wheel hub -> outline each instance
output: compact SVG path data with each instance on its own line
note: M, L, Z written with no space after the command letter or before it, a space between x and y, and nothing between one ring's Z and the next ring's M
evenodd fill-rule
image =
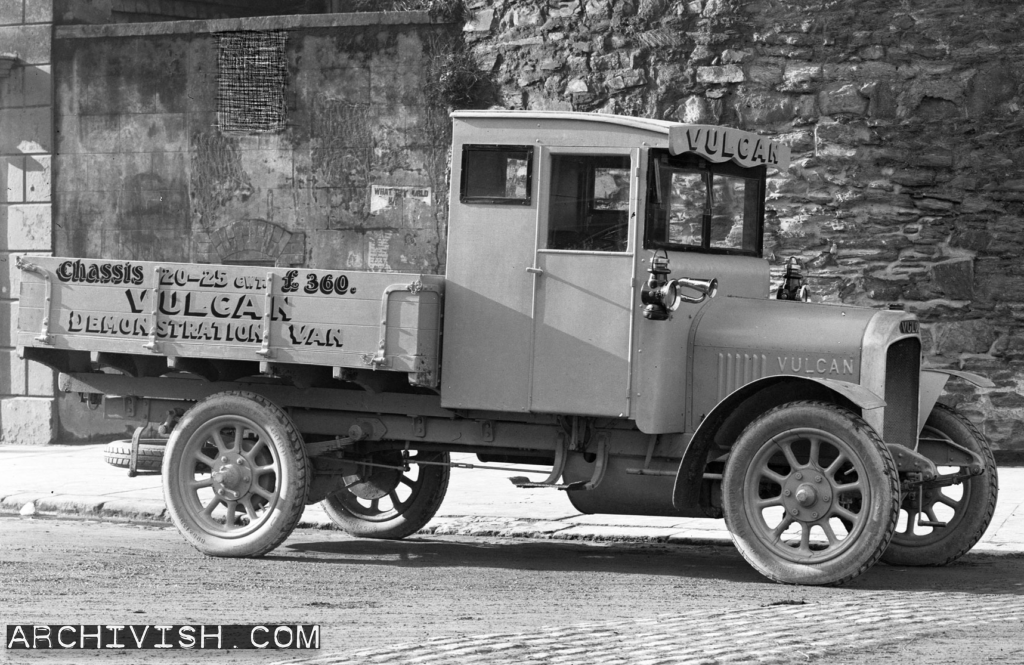
M814 488L809 485L805 484L800 486L795 494L796 501L803 507L809 507L815 504L818 498Z
M212 473L212 486L216 494L225 498L235 500L242 497L250 491L251 486L252 474L244 458L231 456L223 456L219 460Z
M829 480L819 471L809 471L805 470L790 475L783 488L783 504L788 514L798 520L806 522L816 521L828 514L832 501L834 490Z

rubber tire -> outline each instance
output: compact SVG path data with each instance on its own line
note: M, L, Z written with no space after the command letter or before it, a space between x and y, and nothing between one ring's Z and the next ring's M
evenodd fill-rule
M964 555L981 539L993 516L998 494L998 474L990 443L971 421L951 408L937 403L925 424L946 435L954 442L981 456L984 460L986 467L984 474L965 480L962 498L968 500L965 510L956 514L950 526L937 530L944 536L935 542L915 545L902 541L900 533L896 533L882 558L888 564L906 566L939 566L948 564Z
M137 465L137 471L144 472L161 472L162 462L166 448L166 444L152 444L140 443L138 450ZM130 467L131 446L131 440L119 440L108 443L103 452L105 462L113 466L126 469Z
M852 580L873 566L886 550L897 522L899 502L899 482L895 464L886 446L871 426L853 412L829 403L809 401L799 401L781 405L766 412L750 423L739 436L727 461L723 481L723 507L727 524L737 548L745 559L765 577L780 583L810 585L840 585ZM759 539L746 512L744 485L748 468L764 445L771 445L772 439L790 430L812 426L830 433L861 453L861 461L871 485L872 505L868 507L867 522L857 541L834 559L811 565L794 562L778 557Z
M235 391L215 394L199 402L182 417L169 439L162 469L164 496L170 517L187 542L204 554L217 557L259 557L273 550L291 534L303 513L312 476L311 469L300 434L289 416L269 399L251 392ZM185 498L177 493L181 458L190 438L213 418L233 415L247 417L266 431L281 465L281 476L274 513L253 533L237 538L225 538L206 529L189 516L184 504Z
M342 530L352 536L379 539L402 539L422 529L434 516L440 507L446 494L449 482L450 468L446 466L431 466L420 466L420 477L423 482L418 488L415 497L411 496L412 504L403 512L385 521L368 521L349 511L345 506L342 495L350 491L344 489L334 493L322 501L321 505L332 521ZM431 461L448 462L450 458L447 452L433 453Z

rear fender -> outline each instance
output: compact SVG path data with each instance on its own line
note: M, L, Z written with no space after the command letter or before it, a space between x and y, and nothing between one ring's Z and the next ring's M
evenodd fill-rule
M884 407L885 403L883 399L863 386L824 378L791 376L772 376L746 384L729 395L704 417L684 451L673 488L673 504L677 509L691 513L696 510L710 517L721 517L721 510L705 504L698 509L704 472L708 453L717 442L719 446L729 447L745 426L760 414L780 404L805 399L820 399L831 400L860 412Z

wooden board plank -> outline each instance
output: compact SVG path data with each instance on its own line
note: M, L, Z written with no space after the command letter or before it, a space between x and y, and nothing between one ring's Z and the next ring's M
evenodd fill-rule
M378 293L375 298L347 299L340 302L326 302L323 296L276 295L274 299L275 315L291 317L292 310L302 313L302 323L330 325L340 322L354 322L358 325L379 326L382 294ZM180 316L193 319L232 319L235 311L245 320L259 320L262 316L263 302L254 303L254 307L237 292L211 293L196 289L179 289L161 296L160 314L170 317ZM108 315L125 315L125 305L135 314L150 312L149 293L146 289L112 289L98 285L76 285L55 289L53 298L54 308ZM396 292L390 295L387 314L389 326L437 330L440 316L440 296L435 293ZM42 303L45 292L45 283L23 284L21 300L28 303ZM264 297L261 293L251 301ZM252 319L254 312L260 315Z
M286 348L277 347L269 358L256 353L258 345L241 345L186 342L175 340L159 343L155 353L142 346L146 340L97 335L53 335L51 344L42 344L36 338L38 333L18 332L17 346L114 353L255 361L270 360L274 362L318 365L328 367L364 368L369 366L368 357L377 354L356 351ZM396 348L396 343L391 345L378 369L405 372L424 372L436 365L436 354L432 355L410 352L420 350L415 347L410 349Z
M280 350L292 347L304 348L309 351L325 351L347 349L360 353L378 353L381 328L377 326L340 325L327 328L293 322L285 323L277 322L270 325L271 348ZM262 348L263 322L226 322L193 320L171 317L158 319L156 342L165 344L179 342L200 342L216 346L240 345L255 353ZM70 312L66 310L58 313L59 318L50 322L49 333L57 338L72 338L88 340L92 343L112 337L133 341L140 346L149 343L150 316L126 317L115 314ZM385 350L389 353L418 353L434 348L420 329L387 327ZM19 317L19 330L38 334L42 329L43 309L31 308Z

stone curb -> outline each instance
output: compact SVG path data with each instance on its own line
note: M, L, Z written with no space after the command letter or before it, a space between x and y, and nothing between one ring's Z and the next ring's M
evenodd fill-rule
M731 535L725 530L682 529L671 527L660 527L580 524L549 520L533 520L517 518L448 517L436 519L418 533L425 535L449 535L586 541L667 543L684 545L732 545Z
M732 546L731 535L724 529L695 529L691 528L582 524L553 520L502 517L456 516L436 518L416 535L443 535L597 542L622 542L706 546ZM65 516L115 520L171 523L164 502L150 499L132 499L82 495L65 495L21 492L0 497L0 515L47 516ZM993 540L977 544L971 552L985 554L1024 554L1024 543ZM296 528L328 530L340 530L325 517L303 518Z
M98 518L131 519L170 522L164 504L160 501L140 499L122 499L99 496L31 493L20 493L0 497L0 514L9 514L56 516L68 516Z
M732 545L728 532L722 531L669 528L596 525L584 525L551 520L468 516L436 518L417 535L442 535L612 542L637 542L708 545ZM165 504L161 501L142 499L121 499L97 496L30 493L19 493L0 497L0 514L9 515L73 516L97 519L136 520L170 523ZM302 519L297 527L306 529L339 530L329 521Z
M13 512L18 513L25 507L32 503L32 511L35 512L35 501L50 497L50 494L38 493L17 493L0 497L0 511L7 513Z

